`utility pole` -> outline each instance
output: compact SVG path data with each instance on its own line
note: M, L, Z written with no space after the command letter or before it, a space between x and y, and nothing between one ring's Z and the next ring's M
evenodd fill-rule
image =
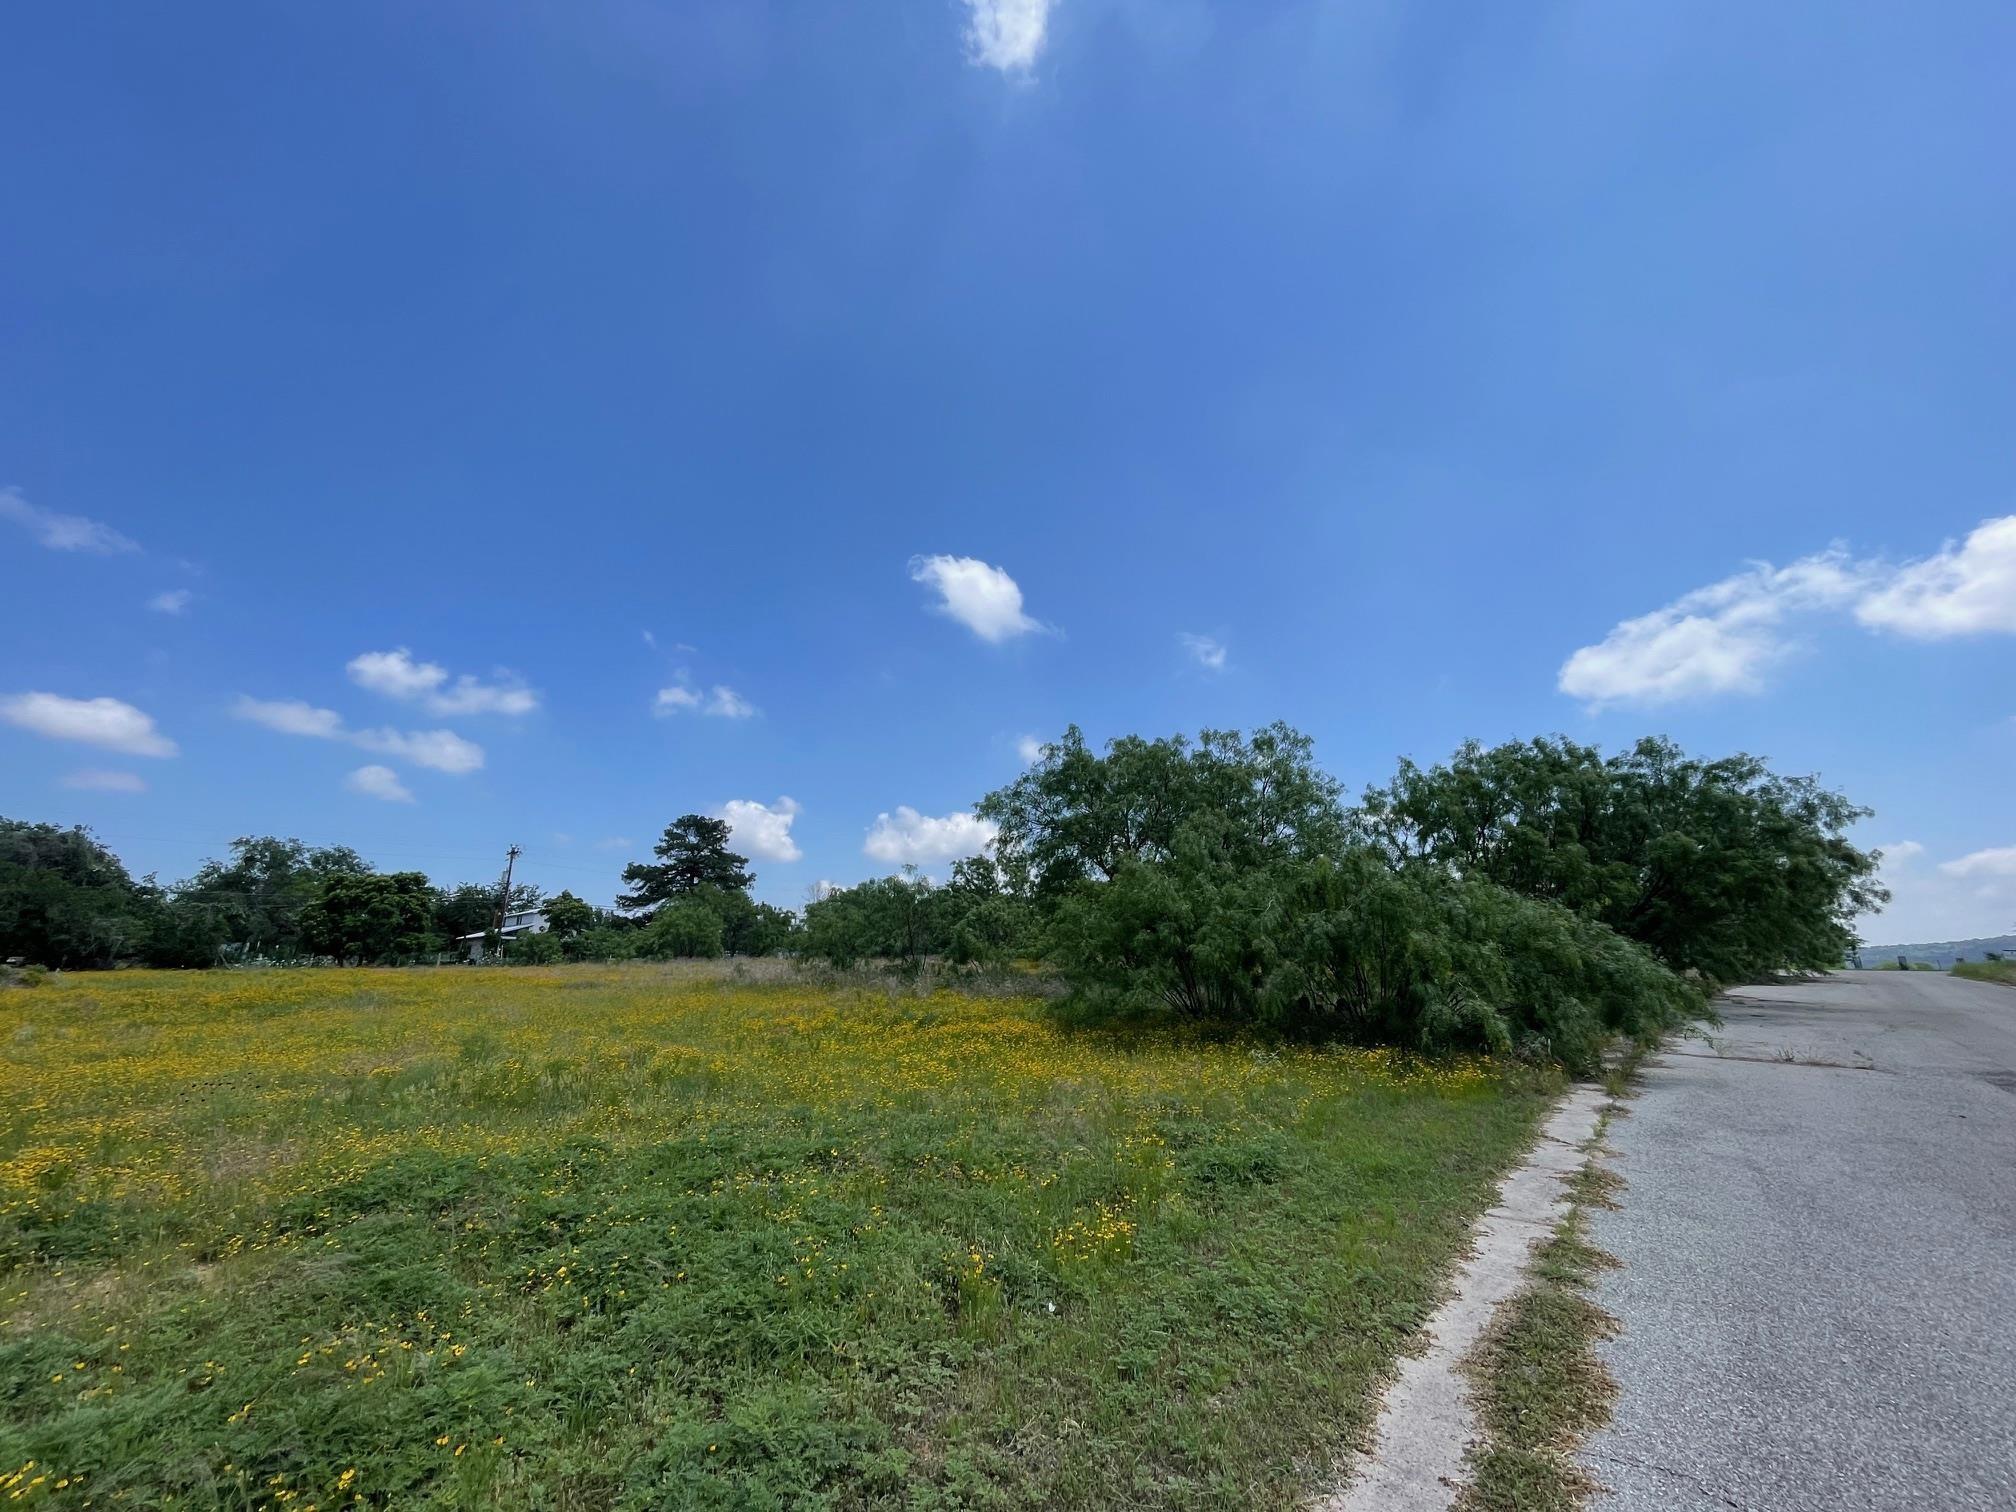
M493 928L499 938L499 949L502 944L502 932L508 911L511 882L515 861L522 853L520 846L513 844L507 848L507 865L501 882L495 921Z

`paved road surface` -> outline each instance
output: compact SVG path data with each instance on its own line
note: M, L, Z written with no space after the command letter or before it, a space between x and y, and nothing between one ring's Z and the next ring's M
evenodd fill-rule
M1735 1507L1763 1512L2016 1508L2016 990L1926 973L1855 972L1804 985L1745 989L1728 1002L1713 1048L1692 1040L1659 1057L1628 1114L1611 1125L1612 1167L1629 1182L1620 1210L1595 1215L1594 1239L1625 1263L1601 1282L1597 1297L1625 1326L1604 1353L1622 1388L1614 1425L1589 1443L1584 1462L1612 1493L1597 1500L1598 1512Z

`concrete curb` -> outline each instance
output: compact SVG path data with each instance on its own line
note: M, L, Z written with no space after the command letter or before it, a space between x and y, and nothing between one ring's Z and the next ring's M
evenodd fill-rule
M1426 1349L1403 1360L1380 1409L1371 1452L1358 1460L1345 1487L1314 1502L1315 1512L1447 1512L1464 1482L1466 1453L1478 1432L1460 1362L1475 1347L1499 1306L1519 1292L1529 1269L1532 1247L1552 1234L1572 1207L1568 1183L1590 1159L1586 1148L1611 1100L1599 1087L1578 1087L1568 1094L1545 1122L1536 1148L1500 1184L1496 1200L1473 1232L1471 1253L1455 1275L1449 1297L1425 1325Z

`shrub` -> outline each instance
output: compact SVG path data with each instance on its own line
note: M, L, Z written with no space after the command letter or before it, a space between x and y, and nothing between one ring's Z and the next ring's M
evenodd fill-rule
M551 965L563 959L562 941L549 932L526 932L510 940L505 948L505 961L512 965Z
M633 929L608 927L604 926L562 939L562 950L566 959L608 962L632 959L637 953L641 932Z
M1566 909L1432 867L1394 868L1369 847L1254 869L1229 864L1209 834L1185 833L1162 865L1123 864L1110 882L1080 885L1058 908L1052 948L1073 989L1068 1011L1080 1019L1160 1015L1255 1027L1297 1036L1392 1044L1425 1051L1518 1049L1585 1069L1612 1033L1646 1037L1680 1022L1702 1005L1701 992L1656 962L1644 948Z
M720 915L702 902L689 900L674 903L660 909L639 936L637 954L656 959L683 958L713 958L722 956L724 928Z

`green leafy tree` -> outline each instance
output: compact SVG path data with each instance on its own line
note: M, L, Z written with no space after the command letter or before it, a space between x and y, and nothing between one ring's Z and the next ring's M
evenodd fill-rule
M85 829L0 819L0 957L19 955L34 963L65 969L105 967L141 956L156 930L160 896L150 883L134 881L118 858Z
M866 881L850 888L835 890L806 907L802 943L805 953L840 967L877 959L914 963L944 951L948 941L940 891L913 867L898 875Z
M723 955L723 926L720 914L701 900L686 898L659 909L650 922L637 936L637 953L653 959L687 958L714 958Z
M745 894L753 882L746 858L727 849L731 831L725 820L689 813L668 824L655 848L656 863L633 863L625 868L622 878L631 890L617 899L619 908L634 910L655 908L706 889Z
M613 927L605 923L583 933L568 937L561 942L562 953L568 960L615 961L632 959L637 953L644 932L640 929Z
M1282 859L1256 868L1229 865L1209 837L1185 835L1166 862L1125 864L1112 882L1076 890L1061 903L1052 933L1056 956L1073 988L1070 1010L1090 1020L1117 1017L1173 1018L1262 1027L1294 1036L1396 1045L1422 1050L1523 1048L1588 1070L1611 1033L1651 1037L1699 1009L1703 996L1637 945L1570 911L1431 866L1396 868L1370 846L1346 846L1333 855Z
M693 893L693 899L713 909L722 920L724 949L730 954L741 956L774 955L789 944L797 927L797 919L791 911L753 900L745 893L710 888Z
M991 857L977 856L955 861L950 879L938 894L945 953L956 963L1000 964L1034 951L1038 933L1032 906L1008 893L999 867Z
M545 902L544 910L548 931L554 935L557 942L586 932L595 927L598 921L598 911L591 905L575 896L569 891L564 890Z
M156 909L143 954L147 965L159 968L204 969L222 964L232 952L229 926L224 912L208 900L171 894L163 898Z
M557 963L564 958L563 942L549 931L529 931L512 938L506 945L504 955L506 962L513 965L545 965Z
M380 963L414 959L430 949L434 892L427 877L418 871L388 874L342 875L327 878L301 916L302 943L314 954L334 957L341 964Z
M301 918L325 881L333 877L367 875L373 869L349 846L311 847L298 839L263 836L234 839L229 860L209 860L171 893L185 935L192 938L213 928L222 936L221 952L249 958L289 959L302 952Z
M1675 970L1693 969L1719 981L1747 980L1782 970L1831 968L1855 947L1853 920L1887 897L1875 880L1876 858L1849 843L1845 830L1869 813L1807 777L1782 777L1748 754L1708 761L1688 756L1670 741L1647 738L1614 758L1560 739L1484 748L1471 742L1446 765L1424 770L1405 762L1392 784L1368 791L1360 813L1366 831L1400 864L1430 863L1572 909L1642 943Z
M1152 741L1130 736L1110 742L1104 755L1093 754L1074 725L1018 780L982 799L976 812L997 824L996 858L1013 893L1049 903L1087 880L1111 881L1126 864L1156 864L1172 856L1179 833L1198 815L1218 816L1211 838L1235 865L1251 866L1279 856L1318 854L1341 841L1346 828L1339 784L1315 765L1310 740L1282 723L1242 736L1238 732L1205 730L1194 744L1181 736Z

